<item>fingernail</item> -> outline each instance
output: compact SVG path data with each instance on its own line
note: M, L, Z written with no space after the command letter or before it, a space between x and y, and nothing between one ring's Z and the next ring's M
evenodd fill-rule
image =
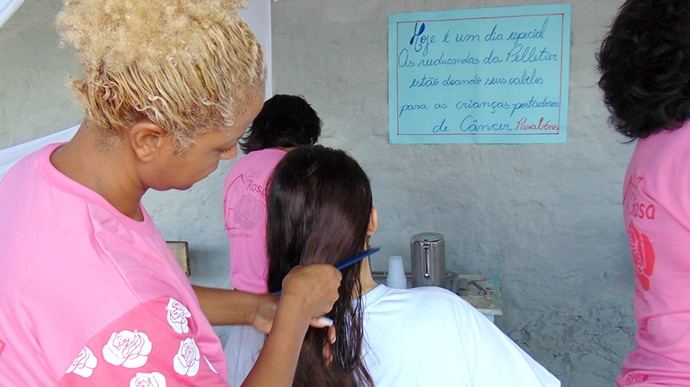
M316 320L323 324L327 326L332 326L333 324L333 320L327 317L323 316L321 316Z

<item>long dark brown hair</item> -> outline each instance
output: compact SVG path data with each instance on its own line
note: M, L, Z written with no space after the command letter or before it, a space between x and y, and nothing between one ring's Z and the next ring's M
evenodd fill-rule
M269 259L268 278L268 288L271 293L281 289L282 280L294 266L321 263L337 264L363 250L372 204L372 197L369 179L359 165L343 151L317 146L299 148L289 152L277 166L273 175L268 198L267 245ZM362 315L360 271L361 262L342 270L343 277L339 291L339 298L332 310L327 316L333 320L338 340L332 346L332 359L324 359L323 347L328 344L327 329L310 328L305 338L299 360L293 386L373 386L373 381L361 359L364 342Z

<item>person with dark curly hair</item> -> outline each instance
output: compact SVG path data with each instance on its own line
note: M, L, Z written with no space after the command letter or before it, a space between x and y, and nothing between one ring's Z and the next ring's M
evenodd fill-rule
M287 152L299 146L314 145L320 136L322 123L316 112L302 96L278 94L265 101L262 109L252 123L248 131L240 141L240 147L246 155L240 158L229 171L225 181L223 209L230 250L230 281L233 288L254 293L266 293L266 275L267 259L265 241L266 213L266 183L275 166Z
M623 215L632 255L635 275L634 309L638 326L635 336L636 346L626 358L616 382L618 386L639 385L690 385L690 246L690 97L690 1L672 0L627 0L620 9L601 45L597 58L601 77L598 83L604 94L604 102L611 114L610 121L617 131L637 143L628 166L623 189Z
M268 261L266 250L266 199L267 181L276 165L288 151L300 146L314 145L320 136L322 123L316 112L302 96L278 94L265 101L261 110L252 123L248 131L240 141L240 147L245 154L232 166L225 180L223 208L225 227L228 236L230 256L230 283L234 289L257 294L263 294L267 292L266 280ZM248 351L257 356L263 344L263 333L249 325L231 327L225 350L230 372L230 384L240 385L251 369L251 364L243 365L238 363L241 358L240 354Z

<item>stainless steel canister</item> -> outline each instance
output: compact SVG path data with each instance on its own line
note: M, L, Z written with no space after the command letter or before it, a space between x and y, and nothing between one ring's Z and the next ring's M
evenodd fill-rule
M410 239L412 287L423 286L434 286L445 287L446 283L445 252L444 239L443 234L430 232L414 234Z

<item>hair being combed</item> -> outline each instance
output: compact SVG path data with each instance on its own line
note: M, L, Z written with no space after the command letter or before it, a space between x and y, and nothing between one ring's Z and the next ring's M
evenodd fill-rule
M84 69L84 77L72 79L71 85L83 106L88 123L97 128L106 136L111 137L138 120L147 119L167 130L179 146L184 147L201 134L211 129L226 129L245 110L249 102L262 97L265 78L265 67L261 48L253 34L237 12L244 1L207 0L203 1L183 0L65 0L64 9L58 14L57 23L63 43L67 43L74 47Z
M271 293L281 289L283 279L294 266L321 263L336 264L356 254L363 248L372 208L372 196L368 178L359 165L343 151L315 146L298 148L287 153L275 169L270 185L268 198L267 249L269 258L268 279L268 288ZM364 337L361 295L360 262L342 270L342 278L338 299L327 316L333 320L337 338L332 347L333 358L330 362L322 357L322 349L328 342L326 329L310 328L305 338L294 379L294 386L373 386L371 377L361 359Z
M604 101L611 114L610 122L620 133L633 139L643 138L666 129L676 129L690 117L690 2L674 0L627 0L620 9L597 54L598 66L601 77L598 83L604 94Z

